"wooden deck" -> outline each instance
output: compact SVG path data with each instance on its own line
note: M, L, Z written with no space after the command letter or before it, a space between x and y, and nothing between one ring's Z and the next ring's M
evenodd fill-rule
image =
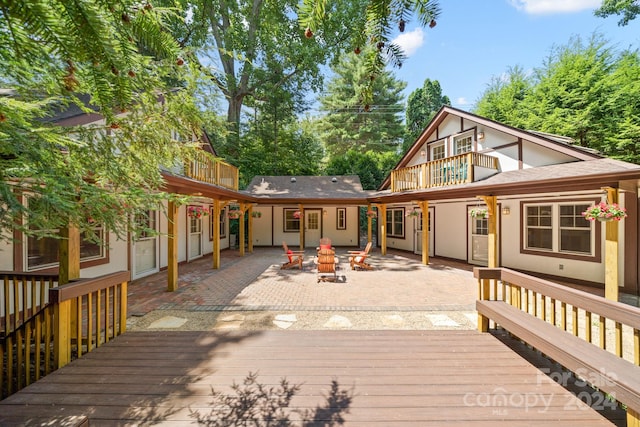
M86 416L90 426L137 425L183 426L195 424L194 412L207 417L213 406L212 389L234 395L229 386L234 382L241 384L250 371L258 374L257 382L275 388L283 378L300 388L287 411L296 426L318 426L341 425L335 421L343 418L345 426L522 426L565 425L598 426L612 425L612 421L588 407L577 396L580 391L564 388L531 364L540 357L506 338L472 331L397 331L265 331L224 333L216 332L128 332L10 397L0 402L0 426L65 425ZM624 425L622 411L607 411L617 425Z

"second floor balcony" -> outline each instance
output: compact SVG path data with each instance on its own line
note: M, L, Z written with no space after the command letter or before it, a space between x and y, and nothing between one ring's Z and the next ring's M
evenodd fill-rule
M186 163L184 169L184 173L187 177L211 184L219 186L236 191L238 190L239 176L237 167L231 165L222 161L206 151L200 151L192 161Z
M492 174L499 170L499 163L497 157L475 152L466 153L395 170L391 174L391 192L398 192L469 183Z

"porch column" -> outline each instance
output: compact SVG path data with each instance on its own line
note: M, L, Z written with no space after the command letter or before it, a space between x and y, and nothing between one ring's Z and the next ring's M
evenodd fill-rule
M246 203L239 203L239 207L241 214L238 220L239 222L239 250L240 256L245 256L245 218L247 207Z
M618 236L620 221L608 221L604 222L606 231L605 254L605 298L614 301L618 301L619 293L618 283L619 283L618 273L619 261L619 243ZM619 191L617 188L605 187L604 189L607 194L607 204L619 203Z
M211 215L213 215L212 227L214 228L212 233L213 237L212 266L213 269L219 269L220 265L220 227L221 205L220 200L214 198L213 203L213 207Z
M168 291L171 292L178 290L178 226L177 222L178 218L178 207L175 202L169 200L168 205L168 257L167 261L168 263L167 267L168 277L167 276Z
M373 218L368 215L367 216L367 243L372 242L372 219ZM369 203L367 206L367 212L372 211L372 204Z
M422 233L421 238L422 242L422 262L425 266L429 264L429 219L428 215L429 203L428 201L418 201L417 203L421 210L422 214Z
M387 225L386 212L387 208L386 204L379 204L378 207L379 218L380 228L381 252L382 256L386 255L387 249L387 241L386 237L387 233Z
M299 229L299 236L300 246L299 250L303 252L305 245L305 231L304 208L303 204L299 204L298 207L299 213L300 211L300 215L299 222L300 220Z
M67 227L60 230L61 238L59 242L59 285L67 284L67 283L80 277L80 234L77 226L69 224Z
M253 221L254 219L252 213L253 215L253 205L249 203L247 212L248 218L248 252L251 253L253 252Z
M478 198L482 199L487 206L488 216L488 268L498 268L498 249L497 245L498 241L497 230L497 218L498 214L497 203L497 196L478 196Z

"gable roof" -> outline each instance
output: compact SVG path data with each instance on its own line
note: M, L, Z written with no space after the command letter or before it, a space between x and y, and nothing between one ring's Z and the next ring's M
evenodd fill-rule
M355 203L366 204L366 198L372 192L364 191L359 177L355 175L335 176L257 176L253 178L244 193L258 199L263 199L267 203L296 203L351 204Z
M402 168L406 166L413 157L417 155L429 136L433 134L441 123L450 115L452 115L475 122L481 125L512 135L517 138L521 138L543 147L562 153L580 160L591 160L604 157L592 149L570 144L571 139L566 137L540 132L528 131L520 129L462 110L448 106L443 106L438 112L409 149L396 165L394 169ZM380 186L379 189L387 188L390 184L390 173Z

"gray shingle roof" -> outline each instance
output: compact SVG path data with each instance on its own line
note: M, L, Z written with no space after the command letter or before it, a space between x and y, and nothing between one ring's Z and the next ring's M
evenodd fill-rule
M253 196L266 198L299 200L310 199L362 199L370 193L363 190L359 177L355 175L347 175L345 176L255 176L245 191L245 192Z

